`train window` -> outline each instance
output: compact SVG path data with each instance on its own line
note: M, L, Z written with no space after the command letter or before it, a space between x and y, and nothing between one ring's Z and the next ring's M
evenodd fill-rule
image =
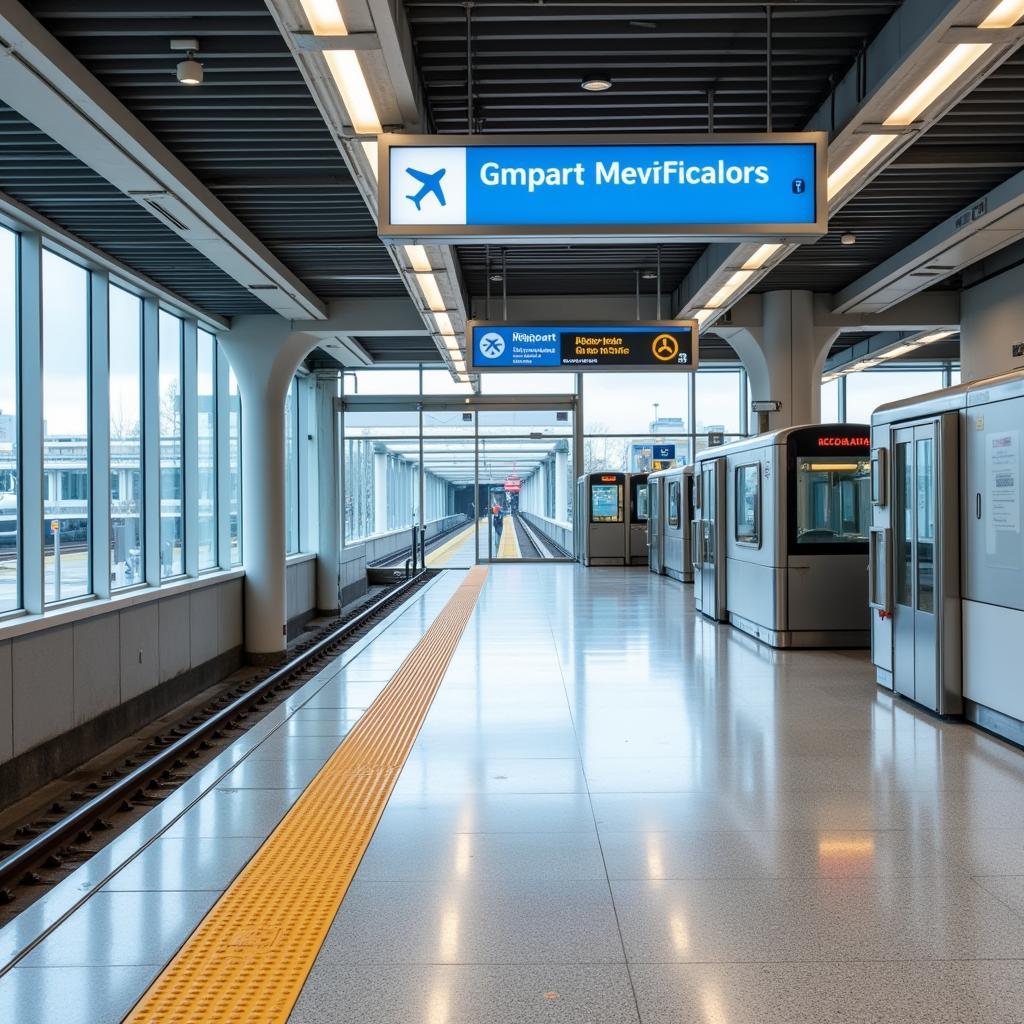
M738 467L735 472L736 493L735 516L735 538L737 542L760 546L760 463Z
M674 527L679 527L680 523L680 492L681 490L679 481L669 481L668 486L667 502L668 506L668 525Z
M844 544L866 542L871 518L871 481L870 462L866 459L847 460L816 457L799 457L797 461L796 502L796 544L809 546Z

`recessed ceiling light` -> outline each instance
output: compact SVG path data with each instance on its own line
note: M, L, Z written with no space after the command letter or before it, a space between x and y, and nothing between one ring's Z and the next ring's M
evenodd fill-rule
M497 272L489 274L489 281L496 283L501 283L503 280L503 275Z
M656 270L649 269L641 270L641 279L646 281L657 280L658 274Z
M842 245L847 246L851 246L856 244L857 238L855 234L848 232L841 235L840 240Z
M613 84L612 80L607 75L591 74L584 77L581 82L581 88L586 91L594 93L603 92L612 88Z

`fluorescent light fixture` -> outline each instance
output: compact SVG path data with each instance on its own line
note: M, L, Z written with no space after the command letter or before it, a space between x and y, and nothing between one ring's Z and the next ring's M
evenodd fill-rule
M760 269L782 248L782 244L765 244L760 246L742 266L744 270L756 270Z
M430 272L432 268L424 247L420 245L409 244L404 246L406 255L413 270L417 272Z
M340 93L347 112L357 134L381 135L382 127L366 82L356 51L348 50L328 50L323 54Z
M916 342L912 342L901 345L893 349L887 351L881 354L880 359L887 360L893 359L912 351L921 346Z
M753 276L754 270L741 269L733 272L726 282L713 296L707 305L710 309L715 309L724 305L735 292Z
M439 335L454 335L455 332L449 316L447 312L439 311L434 311L433 316L437 326Z
M315 35L347 35L348 31L339 7L337 0L301 0L301 5Z
M918 339L914 342L915 346L922 346L951 336L957 332L951 330L943 330L928 334Z
M984 20L978 26L983 29L1012 28L1024 14L1024 0L1002 0Z
M693 317L698 321L698 325L703 326L704 321L710 318L719 311L708 308L702 308L695 311Z
M436 279L432 273L417 273L415 277L429 309L435 313L446 311L446 304L440 292Z
M375 180L378 178L378 145L376 140L368 139L364 139L359 141L363 151Z
M449 352L456 353L460 353L461 351L460 346L456 337L452 335L442 335L442 341Z
M911 124L976 63L992 46L988 43L961 43L956 46L909 95L883 123L888 126L905 126Z
M866 168L890 145L895 141L896 136L872 134L868 136L837 168L830 173L827 184L827 193L830 200L838 194L859 174Z

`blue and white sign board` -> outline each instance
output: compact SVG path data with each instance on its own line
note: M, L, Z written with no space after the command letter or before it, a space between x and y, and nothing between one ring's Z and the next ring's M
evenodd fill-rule
M663 445L653 444L652 459L656 461L673 461L676 457L676 448L675 444L661 444Z
M468 368L473 372L497 372L550 371L557 372L624 371L694 371L698 361L698 324L691 320L664 320L660 321L638 321L621 324L595 323L520 323L469 321L467 327Z
M522 137L518 136L382 136L379 144L380 236L396 240L516 242L531 239L645 240L790 239L807 241L827 232L826 173L826 137L824 133L784 133L767 135Z

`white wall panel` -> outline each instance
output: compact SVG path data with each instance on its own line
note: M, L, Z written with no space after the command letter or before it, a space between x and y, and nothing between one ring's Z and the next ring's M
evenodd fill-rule
M73 626L65 625L46 632L16 638L13 643L13 754L17 755L73 727L73 695L74 661Z
M114 613L76 622L73 627L74 633L74 724L79 725L116 706L120 701L120 616Z

